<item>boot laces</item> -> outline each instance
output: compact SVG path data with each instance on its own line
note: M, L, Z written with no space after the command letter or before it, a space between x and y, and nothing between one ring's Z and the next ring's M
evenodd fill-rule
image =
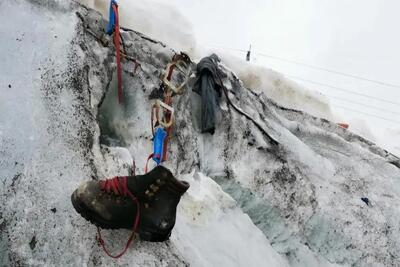
M116 195L126 196L128 195L132 198L134 198L132 200L136 199L130 192L127 185L127 179L125 176L121 177L116 176L112 178L100 181L100 189L108 193L112 192Z
M101 235L100 229L101 228L97 227L98 238L97 238L105 253L110 257L116 259L122 256L126 252L130 245L133 240L134 234L137 231L140 219L140 205L138 200L129 190L127 184L127 176L119 177L118 176L112 178L100 181L100 189L108 193L112 192L117 195L124 196L129 196L136 205L137 209L136 215L134 221L132 232L127 242L125 247L122 252L116 255L112 255L107 249Z

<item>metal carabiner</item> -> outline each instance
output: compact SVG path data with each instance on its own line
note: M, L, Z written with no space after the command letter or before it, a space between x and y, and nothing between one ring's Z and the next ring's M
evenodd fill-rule
M170 106L159 100L158 101L157 99L152 108L152 122L153 134L154 132L154 125L153 121L155 117L156 121L156 123L157 123L165 129L167 129L172 126L173 122L174 114L174 109ZM166 121L166 117L164 114L164 110L162 109L168 110L170 114L170 118L169 121Z

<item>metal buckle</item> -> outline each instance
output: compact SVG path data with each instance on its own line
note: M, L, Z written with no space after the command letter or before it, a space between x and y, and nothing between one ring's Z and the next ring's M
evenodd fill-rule
M151 112L155 115L156 121L157 122L165 129L166 129L172 126L174 115L174 108L166 104L160 100L156 100L156 101L153 106L153 112ZM165 118L163 110L161 108L165 109L169 111L171 115L170 116L170 120L168 121L165 120Z
M191 61L187 54L183 53L174 56L173 61L173 62L168 64L165 70L165 72L162 81L164 85L165 86L176 94L181 94L183 93L183 89L187 83L189 79L192 72L191 65ZM184 81L179 85L174 85L171 81L174 70L178 71L184 75Z

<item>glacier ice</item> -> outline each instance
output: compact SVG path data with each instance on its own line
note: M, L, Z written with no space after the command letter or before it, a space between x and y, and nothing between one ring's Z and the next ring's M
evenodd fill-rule
M118 264L125 266L336 266L399 266L400 209L396 206L400 196L400 162L398 158L359 136L344 130L328 120L297 110L295 106L284 107L272 99L268 92L247 89L242 81L224 65L235 68L228 60L221 67L227 75L226 84L231 100L255 119L280 145L273 145L252 122L235 112L223 96L220 102L219 121L215 136L199 134L199 98L188 90L184 95L174 98L174 107L178 110L169 150L169 158L165 165L177 176L190 182L192 186L179 205L177 223L170 240L162 243L135 242ZM116 263L105 256L95 241L95 228L77 214L70 203L70 194L83 180L129 174L134 159L137 173L141 173L147 156L151 151L150 108L149 95L159 84L159 74L175 51L137 32L126 30L122 32L128 52L141 63L141 70L134 74L132 62L123 60L124 105L118 105L115 96L115 60L111 47L105 47L92 35L101 36L105 22L100 14L72 2L44 1L1 1L0 15L8 18L0 27L0 74L0 200L0 265L75 265L108 266ZM129 231L103 231L113 251L123 246ZM278 78L296 92L296 86L277 74L263 78L278 95L281 89L271 79ZM324 100L314 99L322 106L316 111L327 112ZM372 203L368 206L360 200L367 196ZM84 25L76 11L85 19Z

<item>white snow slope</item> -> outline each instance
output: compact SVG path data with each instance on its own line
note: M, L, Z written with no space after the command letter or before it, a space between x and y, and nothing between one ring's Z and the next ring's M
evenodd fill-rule
M111 266L330 266L395 266L400 264L400 211L398 205L400 198L400 163L399 159L360 137L339 128L333 123L295 110L282 108L260 91L248 91L234 74L221 65L228 77L224 79L231 101L256 120L263 131L233 109L224 96L219 100L218 123L215 135L201 135L199 129L200 97L187 89L186 94L173 98L177 113L166 165L176 176L189 182L191 187L178 206L177 221L170 240L161 244L137 241L117 262L105 256L95 240L95 227L79 216L70 204L70 194L82 181L127 174L133 158L136 162L136 172L141 173L147 155L151 152L150 107L149 94L159 86L159 75L174 53L171 49L136 32L123 30L127 53L141 63L140 72L133 74L133 61L123 60L124 104L119 106L116 99L115 59L110 38L102 35L105 22L98 13L68 2L13 0L0 1L0 16L6 18L0 26L0 191L0 266ZM104 231L106 241L113 251L121 250L130 231ZM280 144L276 145L263 132L270 134ZM368 196L370 206L360 200ZM98 41L102 39L108 41L108 47Z

